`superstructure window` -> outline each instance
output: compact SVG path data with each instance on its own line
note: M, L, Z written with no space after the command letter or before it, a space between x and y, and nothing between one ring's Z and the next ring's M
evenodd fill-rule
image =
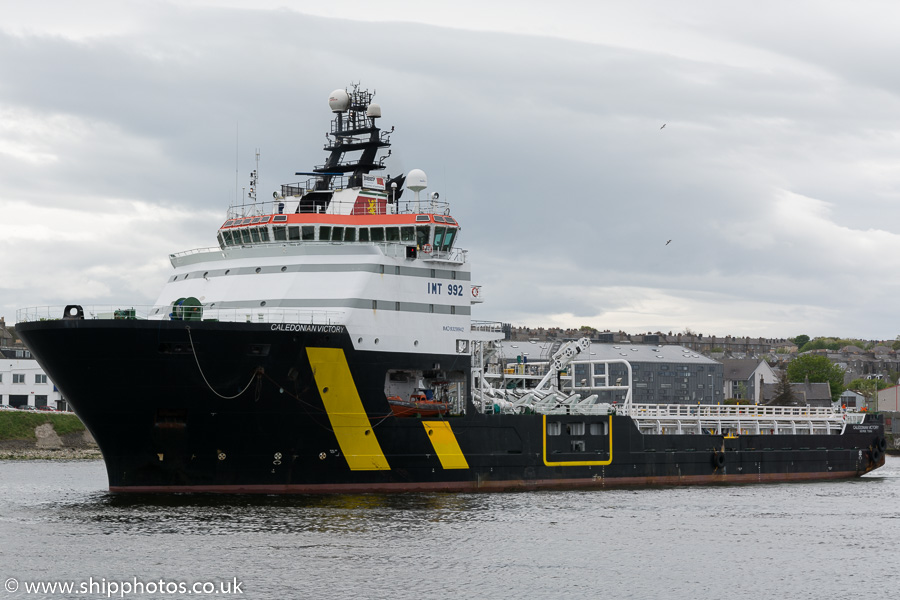
M344 242L352 242L356 241L356 228L352 227L346 227L344 231Z
M448 228L445 234L441 250L446 251L451 248L455 234L457 230L454 228Z
M288 226L288 237L289 241L300 241L300 228L297 226Z
M269 234L268 227L261 227L260 226L259 231L260 238L262 242L268 242L269 240Z
M386 240L390 242L396 242L400 241L400 231L399 227L386 227L385 230L386 236Z
M260 237L259 233L258 228L252 228L250 231L251 237L253 242L255 243L259 243L260 241Z
M402 227L400 231L401 241L406 242L413 242L415 235L415 228L410 226L405 226L407 227Z
M429 243L430 237L430 226L416 226L416 242L418 246L422 246Z
M331 237L331 226L319 226L319 241L330 241Z
M383 242L385 239L385 235L384 228L380 227L370 227L370 233L371 241L376 242Z
M343 237L344 228L342 227L335 226L332 229L331 241L342 241Z
M273 236L275 241L287 241L287 228L284 226L274 226L273 229Z
M445 233L447 228L442 226L435 227L434 240L434 247L436 251L441 249L443 242Z
M240 230L243 242L243 243L248 245L252 243L252 242L249 230L245 228L245 229Z
M359 241L362 242L367 242L370 240L369 235L369 229L367 228L360 228L359 231Z
M302 240L307 241L311 241L315 240L315 226L302 226Z

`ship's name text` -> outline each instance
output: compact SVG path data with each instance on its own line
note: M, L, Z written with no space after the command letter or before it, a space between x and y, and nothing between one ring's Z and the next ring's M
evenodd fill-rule
M346 330L343 325L324 325L302 324L280 323L275 323L271 325L271 331L296 332L329 333L342 333Z

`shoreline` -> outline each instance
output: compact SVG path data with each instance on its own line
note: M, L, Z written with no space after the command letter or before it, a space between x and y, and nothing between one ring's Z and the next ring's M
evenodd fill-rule
M0 460L102 460L102 454L98 448L72 448L50 449L22 448L11 449L7 448L0 448Z

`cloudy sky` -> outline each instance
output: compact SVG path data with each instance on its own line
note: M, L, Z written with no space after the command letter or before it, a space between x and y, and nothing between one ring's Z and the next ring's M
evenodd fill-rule
M464 226L461 238L486 299L473 317L533 326L592 326L600 329L774 336L817 335L894 339L900 332L896 316L900 254L900 39L900 8L890 2L601 2L547 1L359 2L85 0L78 3L37 0L4 5L0 38L0 315L14 323L17 309L36 305L152 304L170 269L168 253L215 244L215 232L260 155L260 195L264 197L324 159L328 93L356 81L376 92L385 127L395 126L389 174L421 168Z

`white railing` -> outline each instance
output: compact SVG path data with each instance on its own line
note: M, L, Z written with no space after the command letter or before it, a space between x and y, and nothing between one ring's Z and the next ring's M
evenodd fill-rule
M213 320L225 322L280 323L327 325L343 324L345 315L343 311L307 310L274 308L270 309L256 308L212 308L202 305L202 310L194 312L194 307L182 307L182 319L173 318L173 307L169 305L162 306L120 305L83 305L82 308L84 320L181 320L188 322L193 321ZM42 306L19 309L16 314L17 322L63 319L64 314L64 306Z

